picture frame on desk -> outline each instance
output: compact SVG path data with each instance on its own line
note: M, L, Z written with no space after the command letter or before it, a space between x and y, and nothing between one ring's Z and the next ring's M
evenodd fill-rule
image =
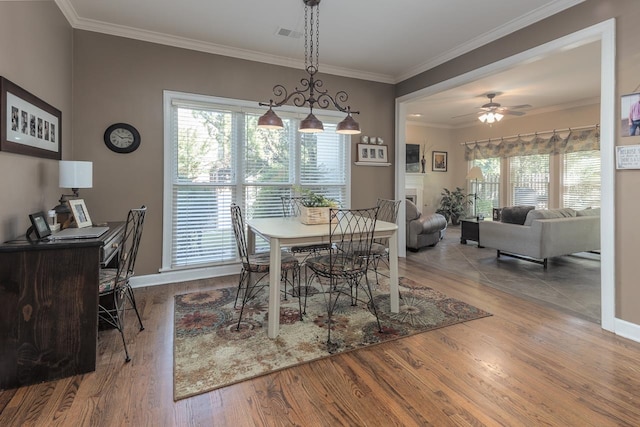
M78 228L90 227L92 224L88 210L83 199L73 199L68 201L69 206L73 217L76 223Z
M43 239L51 235L51 231L45 215L43 211L35 213L29 215L30 220L32 225L27 232L26 235L29 240L31 232L35 232L37 239Z

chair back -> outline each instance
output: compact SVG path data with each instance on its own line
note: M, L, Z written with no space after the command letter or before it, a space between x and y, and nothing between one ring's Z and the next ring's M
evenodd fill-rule
M123 237L120 246L119 260L118 264L114 289L120 288L128 284L129 279L134 275L134 269L143 230L143 226L147 208L143 205L141 208L131 209L128 214Z
M244 220L242 216L241 208L237 204L233 203L230 208L231 212L231 216L233 229L236 240L238 252L242 262L245 265L249 265L249 259L248 246L246 236Z
M366 270L371 249L379 206L361 209L330 209L330 240L332 255L330 259L330 272L341 272L348 275L361 273Z
M397 217L401 200L393 200L383 199L377 198L377 205L379 208L377 219L379 220L396 224L397 220ZM388 247L388 238L384 238L382 239L377 239L374 241Z
M286 195L288 196L281 196L282 208L284 217L296 217L300 216L301 212L301 208L304 197L296 197Z

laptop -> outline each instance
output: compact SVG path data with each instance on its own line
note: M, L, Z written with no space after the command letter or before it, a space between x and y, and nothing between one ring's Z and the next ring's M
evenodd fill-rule
M49 238L54 240L77 239L81 239L98 238L109 230L109 226L99 226L95 227L71 228L67 228L56 233L51 234Z

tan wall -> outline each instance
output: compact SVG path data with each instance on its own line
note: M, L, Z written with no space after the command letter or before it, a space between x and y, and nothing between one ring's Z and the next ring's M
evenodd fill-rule
M637 0L588 0L576 6L517 32L459 57L440 66L398 84L396 95L401 96L489 64L612 18L616 18L616 87L618 97L638 90L640 71L640 51L637 46L637 24L640 19L640 10ZM616 317L635 324L640 324L640 286L638 286L636 262L638 251L637 243L640 239L640 230L637 226L636 214L640 208L640 200L637 196L640 185L640 171L636 170L616 171L615 178L615 191L616 233L615 237ZM621 138L617 129L616 144L639 144L638 138ZM620 121L620 110L616 107L616 121Z
M434 213L438 207L442 190L445 188L453 189L457 186L465 186L464 174L460 176L460 169L455 166L457 162L456 158L463 154L454 149L452 129L430 127L422 124L418 124L409 122L406 127L406 144L419 144L425 152L426 168L426 172L423 178L423 202L425 206L421 208L421 211L426 214ZM442 151L447 152L447 157L448 163L447 172L436 172L432 171L432 151Z
M58 109L62 112L62 154L65 159L71 158L72 151L71 136L71 101L72 29L53 1L41 2L0 2L0 74L4 77ZM30 224L28 214L53 208L62 193L58 186L58 161L4 152L0 152L0 176L2 201L0 205L0 243L24 233Z
M74 138L76 142L75 159L94 161L94 189L82 191L93 221L124 219L127 209L145 204L149 209L136 274L155 274L161 266L163 171L163 90L169 90L256 101L273 98L271 88L279 82L290 88L299 83L304 71L225 57L84 31L74 31ZM356 118L365 134L384 138L393 163L394 143L394 86L333 76L323 76L325 87L332 93L342 89L350 93L349 104L362 112ZM394 192L393 168L352 166L352 207L374 206L377 197L392 197ZM142 140L140 148L132 154L117 154L108 150L102 141L105 128L116 122L130 123L140 131ZM352 153L355 159L358 136L353 136Z

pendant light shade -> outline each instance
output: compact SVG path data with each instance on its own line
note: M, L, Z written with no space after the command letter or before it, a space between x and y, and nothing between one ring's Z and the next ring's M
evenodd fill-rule
M336 133L341 134L360 134L361 132L359 124L354 120L350 113L349 113L344 120L339 123L336 128Z
M273 92L277 99L271 99L269 103L259 102L259 106L266 107L270 109L258 119L258 128L277 129L283 129L282 120L272 111L272 107L280 107L292 100L295 106L300 107L308 105L310 113L300 124L299 131L306 133L324 132L323 123L313 115L314 108L320 108L325 109L330 108L347 113L347 117L337 125L336 132L340 134L360 134L361 130L357 122L352 118L352 114L359 114L359 111L352 111L350 105L344 105L348 99L348 93L341 90L333 96L327 91L323 89L323 81L316 77L319 70L319 4L322 0L302 0L305 12L304 23L304 60L307 77L300 79L302 85L289 92L283 85L278 84L273 87Z
M323 123L318 119L311 112L305 119L300 122L299 132L306 133L315 133L324 132Z
M268 129L283 129L284 127L282 120L270 107L267 112L260 117L258 121L258 127Z

